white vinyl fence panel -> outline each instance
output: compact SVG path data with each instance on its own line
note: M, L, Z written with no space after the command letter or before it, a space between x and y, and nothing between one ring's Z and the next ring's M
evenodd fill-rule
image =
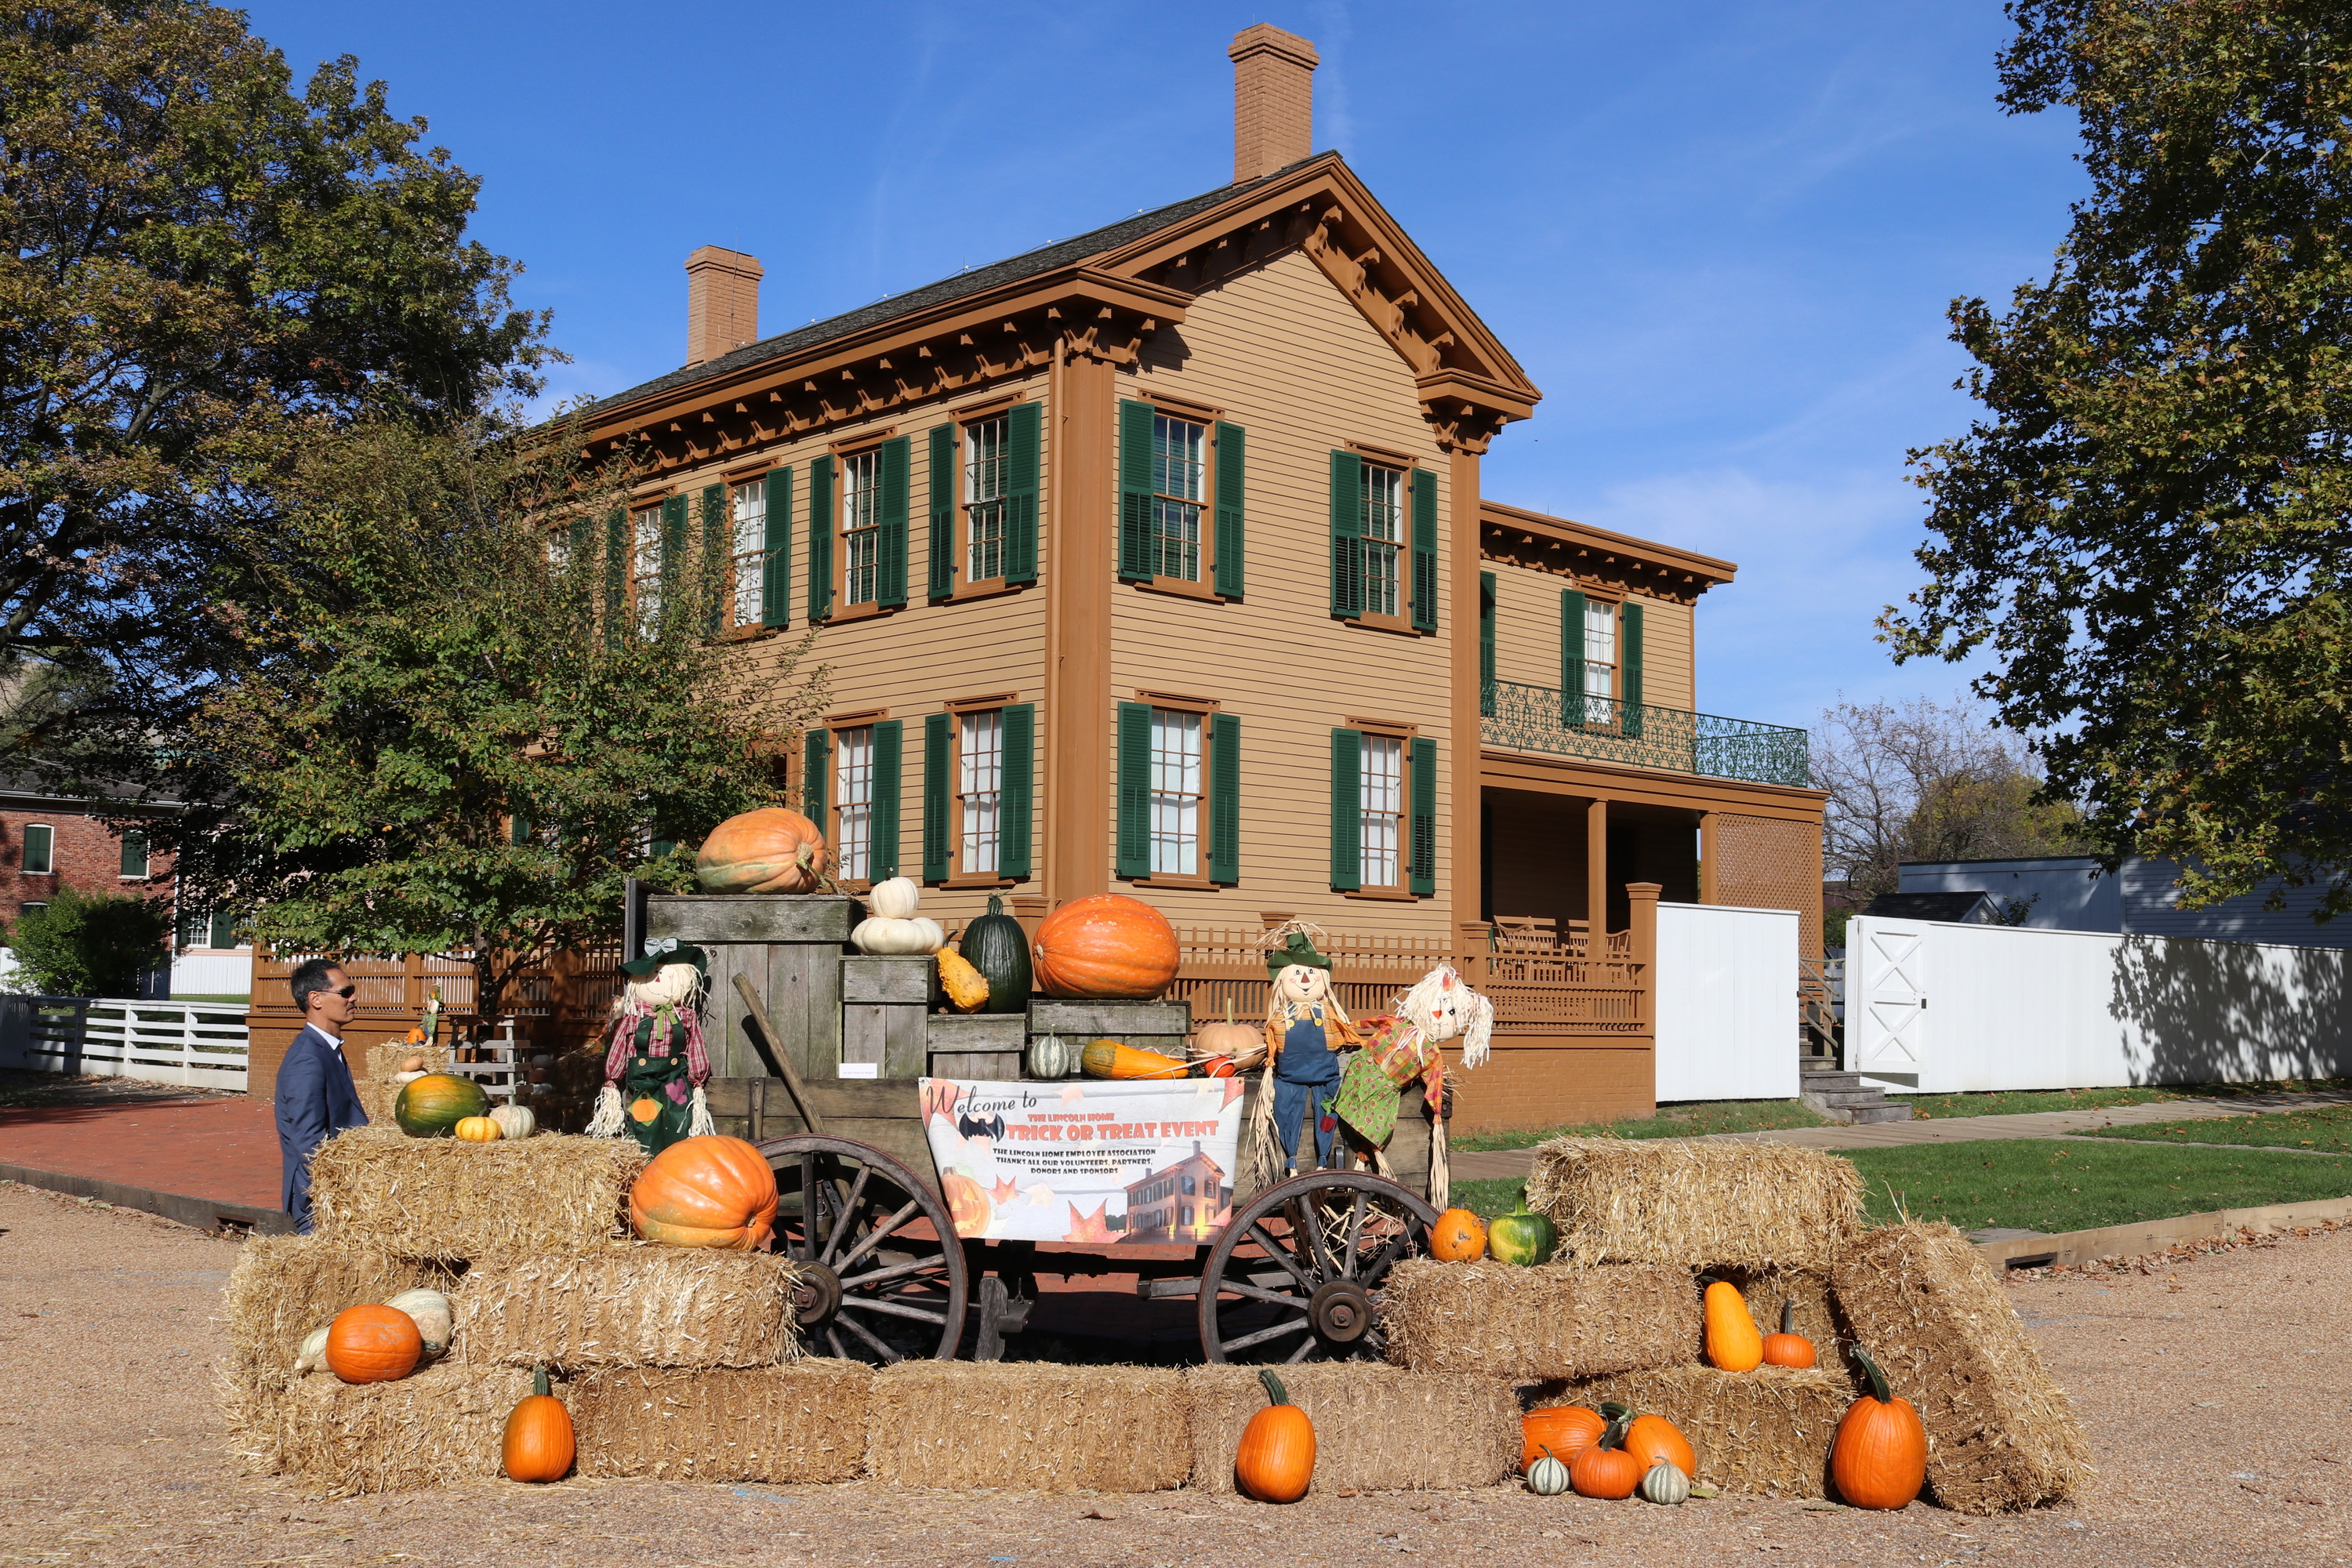
M26 1070L130 1078L184 1086L243 1091L247 1089L248 1031L244 1009L232 1005L182 1004L129 999L0 995L0 1066Z
M2343 950L2203 940L1857 918L1849 926L1845 1065L1874 1081L1927 1093L2352 1077L2352 969Z
M255 958L250 951L238 952L175 953L170 967L170 987L173 995L250 995Z
M1660 903L1658 914L1656 1099L1661 1101L1736 1099L1793 1099L1799 1092L1798 1041L1800 916L1795 912L1708 905Z

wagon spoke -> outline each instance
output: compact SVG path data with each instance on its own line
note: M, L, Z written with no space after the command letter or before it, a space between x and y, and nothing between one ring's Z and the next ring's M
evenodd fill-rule
M872 1173L872 1166L862 1166L841 1205L840 1213L853 1223L858 1213L858 1203ZM843 1227L837 1224L829 1234L824 1252L817 1261L831 1263L843 1240Z
M837 1331L829 1325L826 1330L826 1339L836 1359L849 1359L847 1351L844 1346Z
M814 1151L802 1153L800 1161L802 1186L803 1261L814 1261L820 1238L824 1195L817 1178L817 1155Z
M1368 1193L1360 1187L1355 1193L1351 1203L1345 1243L1341 1255L1341 1271L1344 1276L1352 1278L1354 1274L1360 1237L1369 1197Z
M1309 1327L1308 1319L1303 1314L1294 1320L1223 1342L1223 1349L1229 1352L1249 1347L1305 1331ZM1307 1342L1310 1347L1313 1342L1311 1336Z
M908 1202L870 1232L846 1255L835 1267L837 1272L854 1266L899 1226L919 1211L919 1199L910 1198Z
M888 1363L894 1364L905 1359L903 1355L854 1320L846 1318L836 1318L838 1322L870 1346Z
M1304 1362L1316 1348L1317 1342L1314 1338L1309 1337L1294 1349L1286 1359L1286 1363L1293 1363Z
M1265 1289L1247 1281L1234 1279L1226 1279L1217 1288L1222 1291L1231 1292L1256 1300L1288 1306L1303 1308L1307 1305L1306 1298Z
M1329 1279L1336 1271L1326 1253L1320 1231L1320 1216L1314 1212L1307 1196L1302 1195L1292 1200L1289 1205L1292 1214L1294 1240L1303 1258L1314 1270L1318 1281Z
M843 1310L872 1310L892 1316L944 1325L946 1320L943 1314L876 1297L845 1297L840 1305Z
M845 1290L904 1278L910 1275L940 1269L944 1267L940 1258L916 1258L908 1261L882 1268L852 1277L842 1277L839 1282Z
M1318 1282L1307 1275L1276 1239L1264 1227L1261 1221L1252 1220L1248 1226L1248 1234L1262 1246L1270 1258L1287 1271L1311 1294Z

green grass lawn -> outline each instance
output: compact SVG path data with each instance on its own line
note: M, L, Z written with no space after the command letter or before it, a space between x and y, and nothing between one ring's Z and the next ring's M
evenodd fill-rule
M2088 1229L2214 1210L2352 1195L2352 1158L2305 1158L2216 1149L2165 1148L2133 1142L2110 1147L2046 1140L2002 1140L1957 1144L1902 1146L1846 1152L1864 1178L1868 1215L1874 1224L1892 1221L1899 1205L1916 1218L1945 1218L1962 1230L2010 1227L2052 1232ZM1515 1179L1454 1182L1453 1201L1489 1217L1516 1207L1525 1184Z
M2214 1143L2257 1147L2273 1147L2352 1153L2352 1106L2325 1106L2305 1110L2097 1130L2087 1135L2137 1142Z
M1692 1102L1661 1105L1654 1118L1634 1119L1602 1124L1565 1125L1528 1131L1450 1133L1450 1147L1466 1151L1515 1149L1532 1146L1559 1136L1608 1136L1642 1139L1823 1126L1828 1123L1801 1102L1794 1100Z

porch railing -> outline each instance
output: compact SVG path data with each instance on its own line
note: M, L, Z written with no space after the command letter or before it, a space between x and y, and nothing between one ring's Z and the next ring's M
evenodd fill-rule
M1482 686L1481 738L1487 746L1554 753L1708 776L1801 787L1811 784L1807 731L1563 691L1558 689L1496 680Z

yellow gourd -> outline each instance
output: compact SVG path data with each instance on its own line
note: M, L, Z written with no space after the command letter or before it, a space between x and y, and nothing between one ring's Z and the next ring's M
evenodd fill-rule
M1755 1370L1762 1362L1762 1337L1738 1289L1727 1281L1717 1280L1708 1284L1704 1300L1706 1345L1708 1361L1718 1369L1732 1373L1744 1373Z
M1089 1077L1117 1079L1182 1078L1188 1075L1188 1066L1184 1061L1104 1038L1089 1042L1081 1052L1081 1070Z
M990 994L989 983L974 966L953 951L941 947L935 959L942 987L956 1012L967 1014L977 1012L987 1004Z
M500 1140L504 1134L499 1125L488 1115L462 1119L455 1125L454 1135L458 1141L472 1142L489 1142Z

